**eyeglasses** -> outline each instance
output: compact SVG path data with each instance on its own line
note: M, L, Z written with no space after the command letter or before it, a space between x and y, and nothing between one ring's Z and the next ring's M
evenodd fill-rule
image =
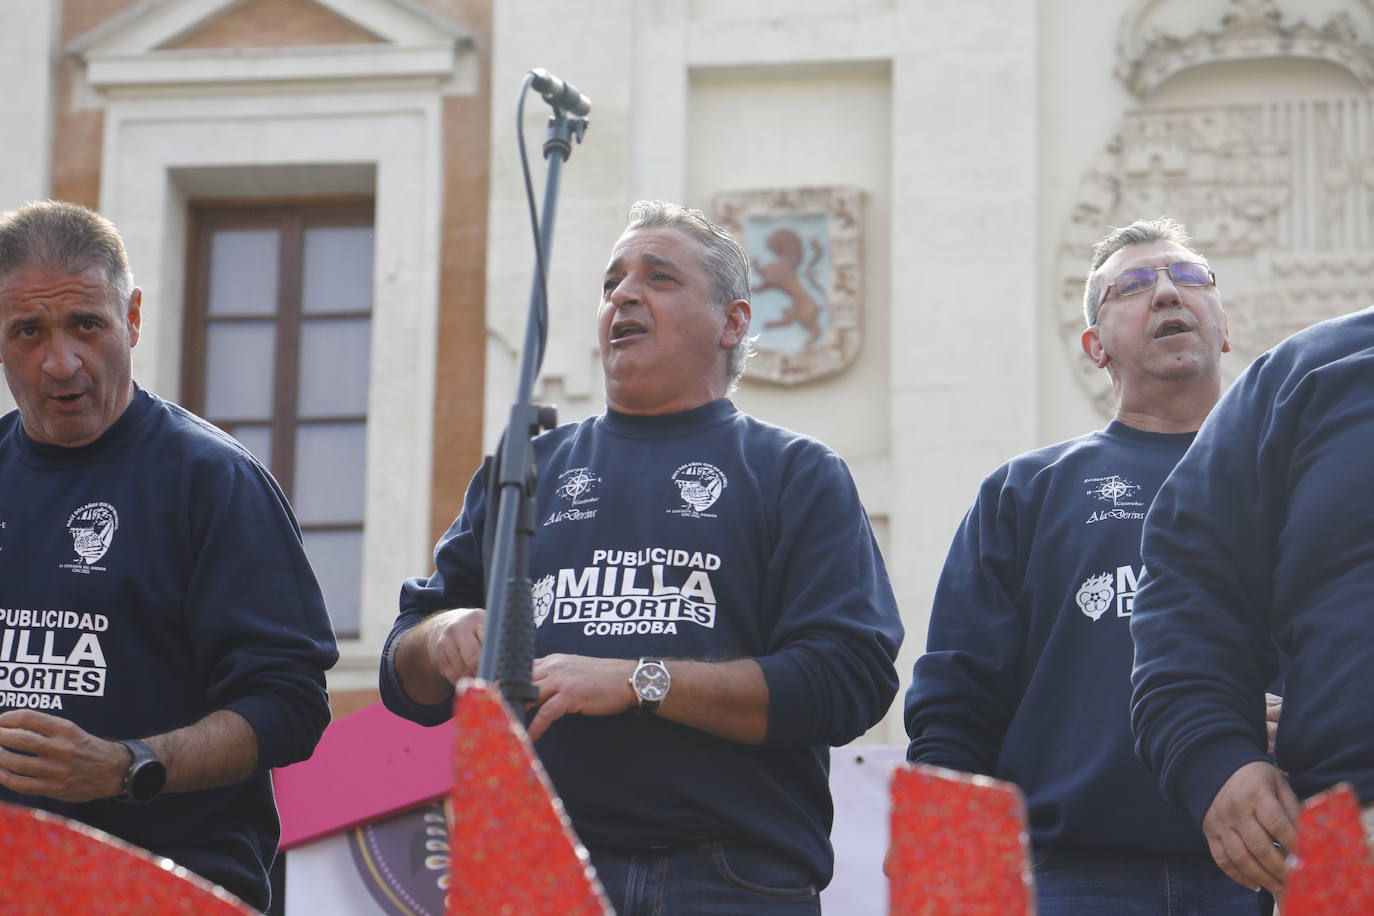
M1215 283L1215 273L1203 264L1191 262L1176 262L1166 266L1158 267L1141 267L1122 272L1106 289L1099 304L1099 308L1104 304L1114 287L1121 298L1152 289L1157 285L1158 272L1167 270L1173 283L1181 286L1204 287Z

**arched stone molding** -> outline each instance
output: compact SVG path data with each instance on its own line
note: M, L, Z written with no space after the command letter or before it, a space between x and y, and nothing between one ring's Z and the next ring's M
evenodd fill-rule
M1331 0L1324 11L1327 16L1318 23L1308 19L1309 12L1296 2L1279 3L1274 0L1228 0L1223 4L1193 0L1137 0L1122 18L1117 40L1118 65L1115 73L1138 98L1145 98L1168 79L1188 69L1211 63L1264 59L1306 59L1330 62L1350 72L1363 86L1374 87L1374 1L1368 0ZM1198 20L1199 13L1216 12L1220 17L1210 26Z

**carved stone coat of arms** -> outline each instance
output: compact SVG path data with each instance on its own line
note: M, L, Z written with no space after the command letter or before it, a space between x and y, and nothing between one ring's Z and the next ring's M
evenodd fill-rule
M751 301L758 353L750 365L747 377L791 386L836 374L852 363L860 348L863 320L863 193L856 188L822 187L741 191L717 194L713 199L714 217L744 245L751 261Z

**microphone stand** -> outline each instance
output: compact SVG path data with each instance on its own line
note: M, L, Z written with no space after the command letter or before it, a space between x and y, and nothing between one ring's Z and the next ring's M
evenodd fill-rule
M556 426L556 411L532 403L532 391L542 360L547 334L546 272L554 225L562 164L570 157L574 140L580 144L589 122L583 117L573 117L555 104L542 151L548 162L535 265L517 393L495 457L489 464L486 536L490 542L487 565L487 618L478 676L498 684L504 698L523 722L526 705L538 698L531 679L535 637L528 545L536 530L535 504L537 476L531 439L541 431Z

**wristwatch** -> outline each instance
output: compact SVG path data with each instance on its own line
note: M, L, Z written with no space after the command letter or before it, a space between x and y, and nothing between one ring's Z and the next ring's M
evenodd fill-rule
M671 683L671 677L664 663L659 659L641 658L629 679L630 684L637 699L637 709L643 711L655 711L667 696Z
M118 742L128 748L132 755L132 760L123 777L123 795L116 797L117 801L128 804L141 804L149 802L159 796L165 785L167 773L165 767L156 754L145 742L135 739L123 739Z

